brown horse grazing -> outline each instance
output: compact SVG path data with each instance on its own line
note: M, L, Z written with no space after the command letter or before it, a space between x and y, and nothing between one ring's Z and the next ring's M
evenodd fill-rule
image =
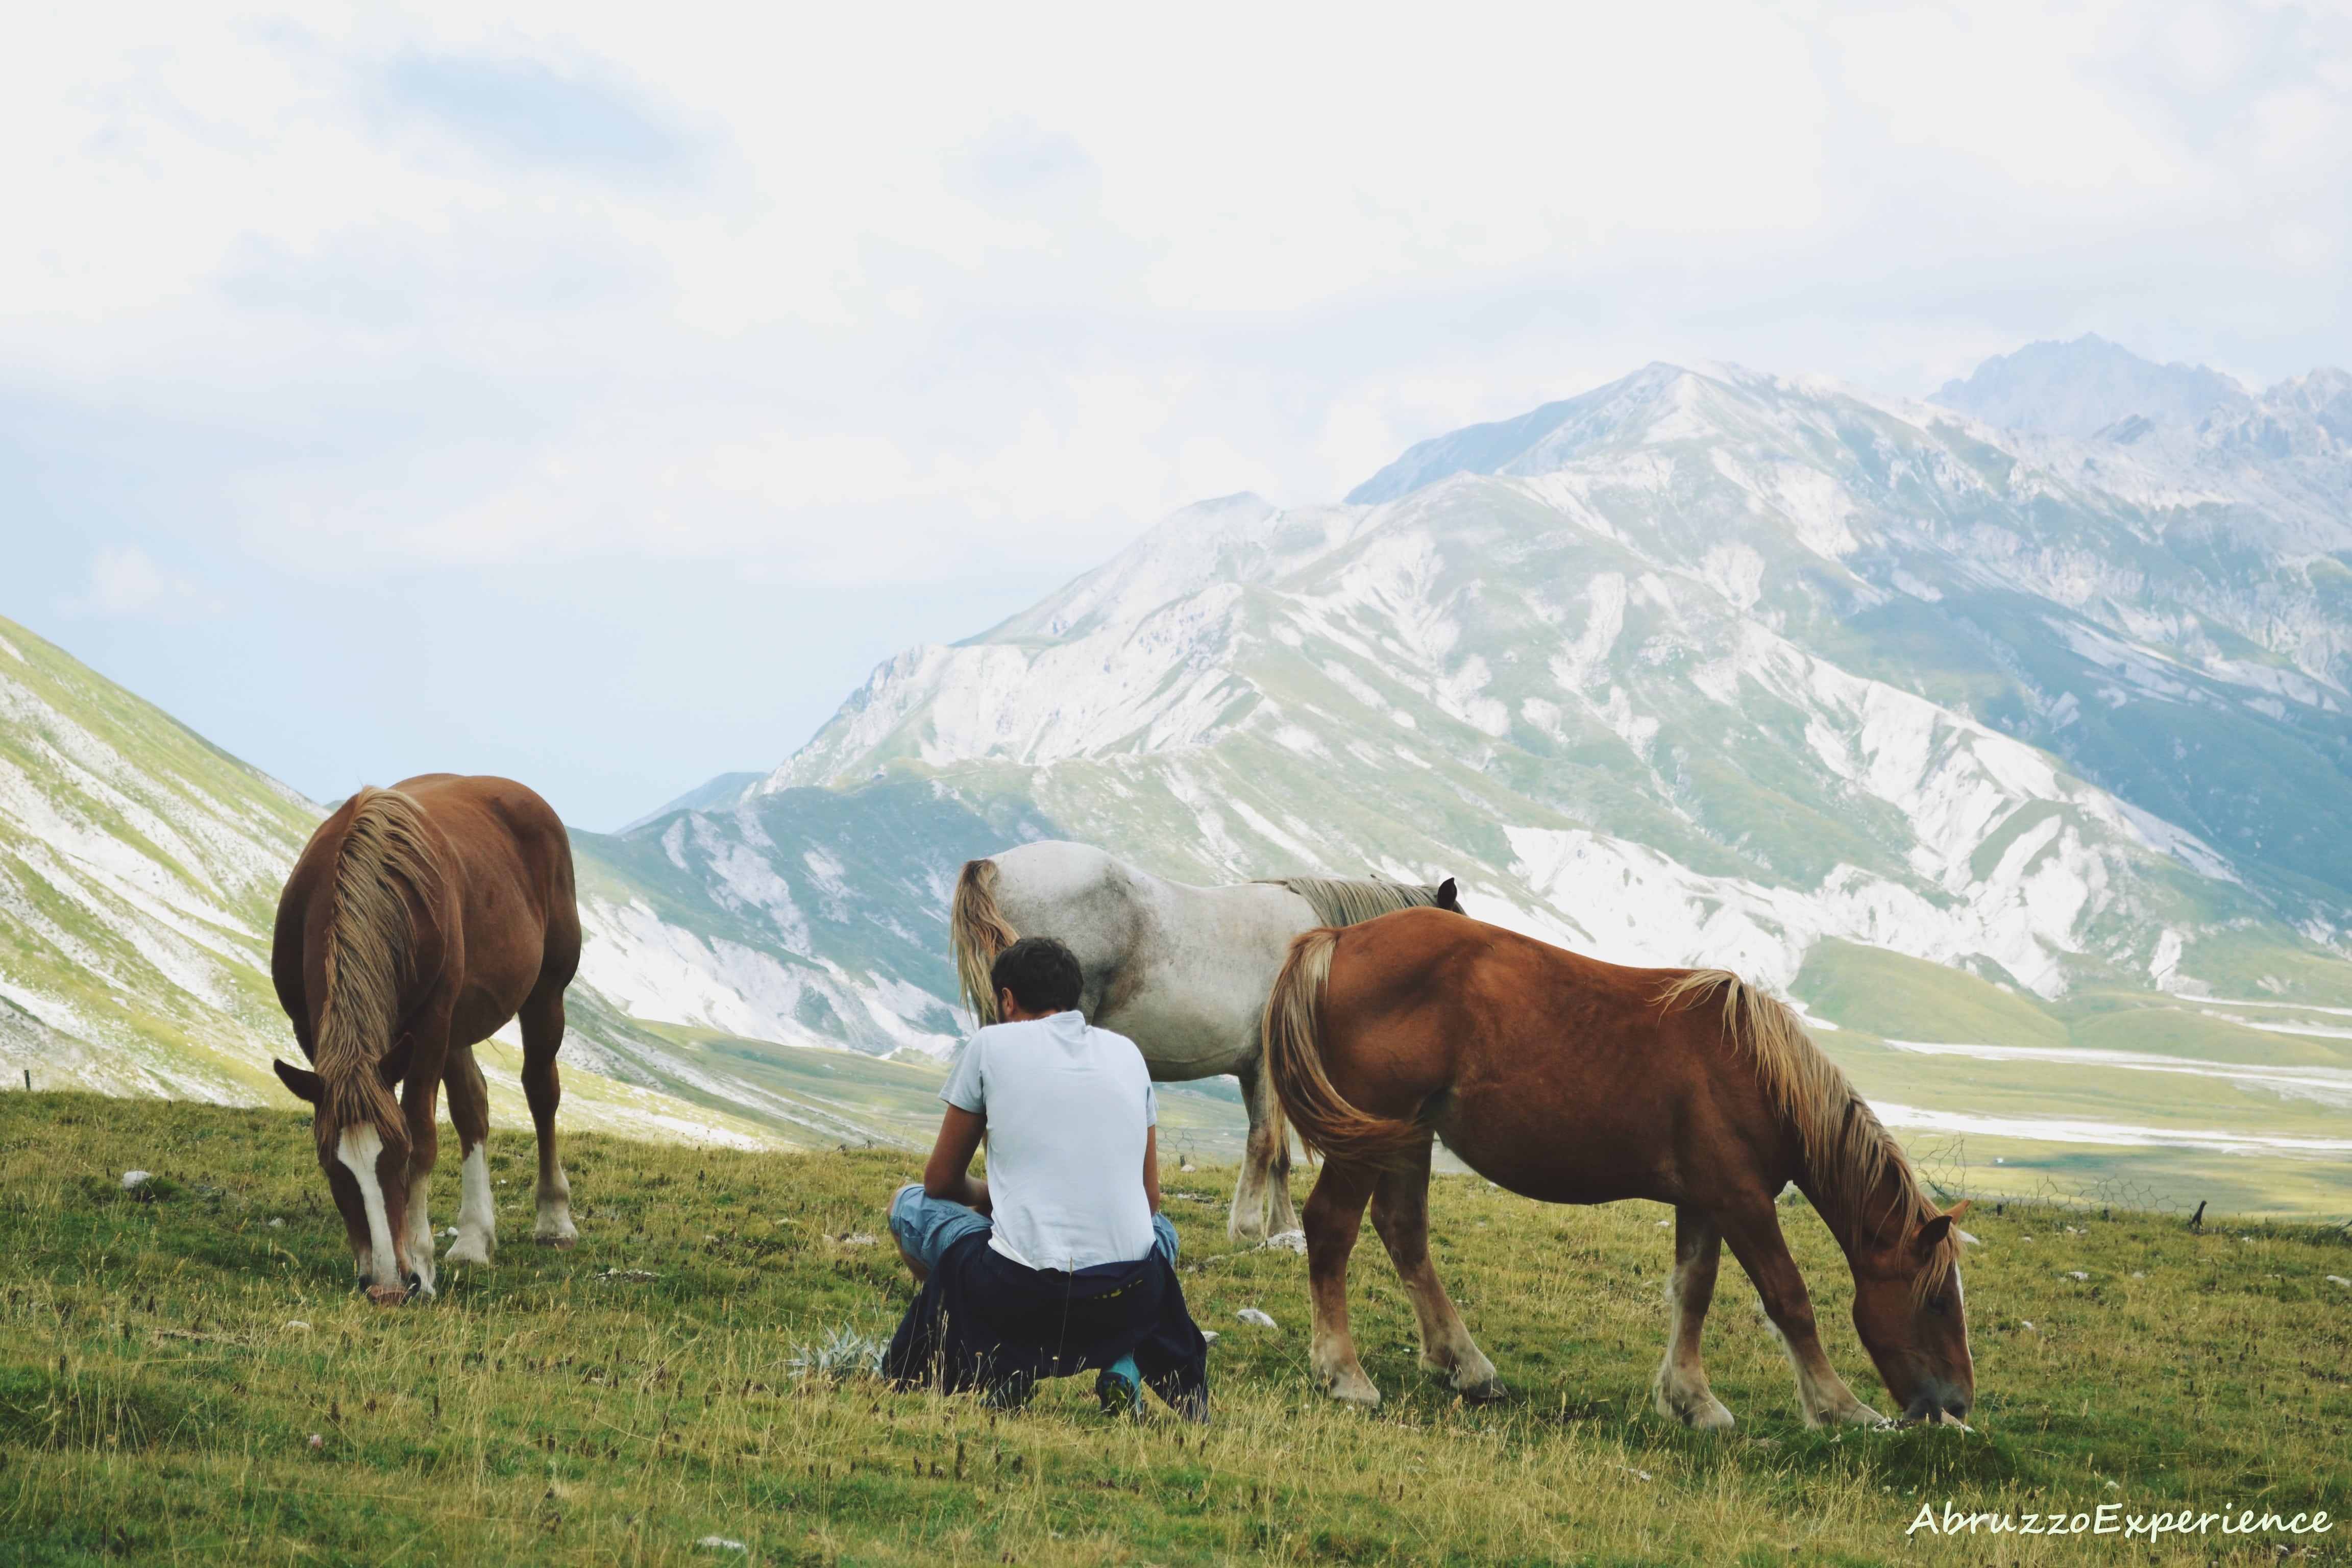
M1660 1412L1696 1428L1728 1428L1734 1418L1710 1391L1698 1350L1724 1240L1751 1278L1792 1362L1807 1424L1881 1419L1857 1399L1822 1354L1807 1291L1780 1235L1774 1197L1792 1180L1828 1223L1855 1276L1854 1323L1889 1392L1911 1420L1959 1420L1974 1396L1953 1221L1925 1196L1898 1145L1786 1008L1725 971L1633 970L1595 961L1461 917L1414 910L1297 938L1270 997L1264 1031L1269 1072L1291 1125L1328 1160L1305 1211L1314 1318L1312 1365L1340 1400L1378 1404L1349 1337L1344 1276L1366 1203L1418 1315L1424 1364L1470 1397L1500 1397L1494 1367L1471 1339L1433 1268L1427 1248L1427 1184L1433 1136L1493 1183L1543 1202L1590 1204L1643 1197L1676 1205L1670 1338L1654 1391Z
M434 1245L426 1198L437 1155L436 1094L446 1080L462 1152L459 1232L448 1260L488 1263L494 1247L494 1207L484 1148L488 1129L488 1089L471 1047L519 1015L523 1038L522 1084L538 1130L538 1240L567 1247L576 1238L554 1132L561 1088L554 1060L565 1031L563 994L576 969L582 942L568 837L554 811L528 787L501 778L427 773L386 789L362 788L318 828L294 868L277 912L272 968L277 992L312 1070L274 1063L288 1089L313 1105L318 1156L347 1228L362 1285L383 1305L434 1294Z

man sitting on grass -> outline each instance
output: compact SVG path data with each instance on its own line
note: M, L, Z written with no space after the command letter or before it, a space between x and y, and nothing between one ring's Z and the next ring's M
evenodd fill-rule
M981 1387L999 1405L1024 1403L1038 1379L1099 1369L1097 1389L1107 1409L1133 1410L1146 1384L1185 1416L1206 1419L1205 1340L1189 1316L1173 1267L1179 1238L1159 1206L1155 1098L1140 1052L1127 1037L1090 1026L1078 1010L1081 966L1067 946L1048 937L1017 940L996 958L990 975L1003 1021L976 1032L940 1094L949 1106L921 1183L899 1189L889 1208L890 1229L922 1290L895 1335L884 1368L901 1386L934 1382L950 1391ZM973 1178L968 1166L985 1138L989 1179Z

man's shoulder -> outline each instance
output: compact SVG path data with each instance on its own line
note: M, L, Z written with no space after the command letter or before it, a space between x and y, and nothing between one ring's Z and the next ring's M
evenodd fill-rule
M1090 1025L1087 1028L1090 1041L1100 1049L1132 1051L1140 1057L1140 1049L1130 1037L1115 1031Z
M1115 1031L1089 1026L1089 1043L1091 1051L1103 1060L1117 1066L1131 1066L1138 1076L1150 1082L1150 1073L1140 1048L1131 1038Z
M1038 1033L1045 1027L1045 1020L1024 1019L993 1023L982 1026L974 1032L971 1039L971 1047L975 1047L992 1043L1017 1039Z

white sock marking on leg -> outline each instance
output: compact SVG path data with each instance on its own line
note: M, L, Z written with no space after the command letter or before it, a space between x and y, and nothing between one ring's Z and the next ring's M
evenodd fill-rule
M488 1263L495 1247L495 1207L490 1181L487 1173L486 1145L478 1143L466 1154L461 1168L461 1198L458 1220L458 1236L446 1256L448 1260L474 1263Z
M412 1270L418 1277L420 1295L428 1299L434 1294L436 1248L429 1215L429 1176L418 1174L412 1176L409 1194L409 1256Z

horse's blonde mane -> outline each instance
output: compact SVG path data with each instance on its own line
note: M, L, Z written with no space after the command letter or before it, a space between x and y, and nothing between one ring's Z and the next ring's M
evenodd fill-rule
M1406 909L1436 906L1438 889L1378 879L1350 879L1308 876L1257 879L1261 884L1283 887L1305 899L1314 910L1319 925L1339 929Z
M1824 1197L1843 1210L1857 1242L1882 1233L1890 1220L1903 1226L1903 1235L1941 1212L1920 1184L1903 1150L1840 1069L1811 1040L1790 1008L1725 970L1697 970L1670 984L1658 996L1662 1008L1696 1005L1711 991L1721 990L1725 1036L1748 1054L1767 1093L1795 1127L1810 1179ZM1948 1236L1914 1278L1913 1295L1923 1300L1942 1286L1957 1260L1958 1238ZM1896 1194L1887 1212L1874 1218L1867 1212L1874 1194L1891 1175Z
M394 1046L404 985L413 976L414 938L403 882L430 906L443 882L443 872L420 806L413 798L398 791L362 787L333 860L324 955L325 999L317 1040L316 1067L323 1087L315 1123L322 1143L346 1127L369 1122L389 1136L398 1128L398 1110L380 1074L379 1061Z
M991 970L996 957L1020 937L1001 910L993 891L999 869L992 859L978 858L964 863L953 896L950 913L950 946L963 998L973 1016L975 1026L983 1026L997 1022L997 1000Z

